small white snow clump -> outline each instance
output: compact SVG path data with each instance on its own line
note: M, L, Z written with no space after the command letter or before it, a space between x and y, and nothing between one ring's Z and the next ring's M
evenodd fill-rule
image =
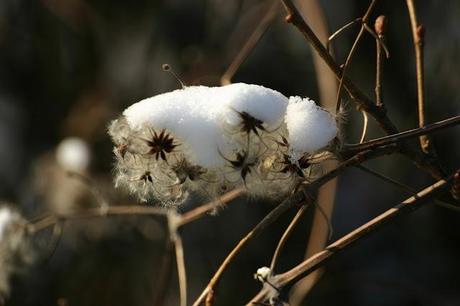
M310 154L326 146L337 132L334 118L311 101L295 103L277 91L258 85L238 83L220 87L191 86L145 99L128 107L120 118L110 123L109 132L115 145L114 152L117 159L115 186L125 186L142 200L155 199L164 204L177 204L185 201L189 191L195 191L210 197L214 197L236 186L243 185L248 189L263 193L282 194L289 191L298 180L305 178L305 172L311 165L307 161ZM295 162L290 161L292 152L296 153ZM311 132L318 134L312 137Z
M59 144L56 150L56 159L59 165L65 169L80 172L84 172L88 168L90 161L90 151L89 147L87 143L81 139L76 137L69 137L62 140Z
M289 104L287 108L285 120L289 136L291 149L295 152L304 153L312 153L326 146L331 140L337 136L338 128L334 117L328 112L320 107L312 100L296 96L289 98Z

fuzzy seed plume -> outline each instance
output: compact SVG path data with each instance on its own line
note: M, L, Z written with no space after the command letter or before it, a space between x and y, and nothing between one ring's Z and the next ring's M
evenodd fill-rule
M121 116L110 124L109 133L114 143L116 186L124 187L144 201L154 200L164 205L175 205L187 201L189 194L196 192L212 199L234 187L243 186L254 194L281 196L292 190L299 180L311 175L309 156L327 145L337 132L333 117L326 111L315 105L313 101L296 97L288 98L276 90L253 84L237 83L221 87L189 86L142 100L128 107Z

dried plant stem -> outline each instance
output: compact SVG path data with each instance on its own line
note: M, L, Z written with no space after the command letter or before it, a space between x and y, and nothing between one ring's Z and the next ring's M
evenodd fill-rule
M166 244L164 253L161 262L159 275L157 283L155 284L156 292L154 299L153 306L163 306L165 301L168 286L170 282L172 266L173 244L171 240L169 234L166 238Z
M417 193L417 191L411 187L393 179L387 176L377 172L371 169L360 164L355 167L382 180L388 183L398 187L402 190L411 195L413 195Z
M415 52L416 68L417 90L418 106L418 111L419 127L425 126L425 110L424 77L424 58L423 54L424 44L424 30L423 26L418 24L416 10L415 5L413 0L406 0L407 5L410 19L412 33L414 45ZM429 149L430 143L429 137L426 135L421 135L420 138L420 145L422 150L426 153L430 153Z
M336 177L347 168L363 162L363 161L394 152L396 148L395 146L390 146L386 147L380 147L373 150L361 152L338 165L338 167L332 170L310 183L306 183L302 186L304 189L295 193L285 200L275 208L258 223L246 236L242 238L232 251L227 256L211 279L207 286L192 305L197 306L207 301L207 305L212 305L214 291L223 273L229 265L247 243L261 233L271 224L276 220L286 211L293 206L298 205L304 201L309 200L305 198L305 194L315 194L320 187Z
M223 273L229 265L247 243L256 237L261 233L271 224L276 220L287 210L291 207L298 202L288 198L280 204L274 209L257 224L249 233L242 238L234 248L227 256L218 269L208 284L205 289L198 298L192 305L197 306L204 302L206 298L207 302L206 305L211 305L213 298L215 286L218 284Z
M313 271L322 266L329 260L341 252L347 249L370 234L375 232L383 226L399 217L410 213L421 207L441 191L447 187L452 179L452 175L448 180L441 180L434 184L424 189L408 199L378 216L330 245L324 250L312 256L287 272L274 276L270 279L274 286L278 288L288 289L298 281ZM262 289L247 305L253 305L265 301L268 293L266 289Z
M295 227L304 213L308 206L304 205L299 208L299 209L284 232L281 238L278 243L274 253L271 261L270 268L271 272L274 273L277 261L284 246Z
M241 49L235 57L232 62L224 73L221 78L221 85L226 85L231 84L233 76L234 76L242 64L260 40L271 24L276 17L279 4L278 0L274 0L272 5L271 5L262 19L258 24L254 30Z
M356 18L356 19L346 24L337 30L331 35L330 35L326 44L326 48L329 53L330 53L331 49L331 45L334 39L344 31L357 23L362 21L362 19L360 18Z
M372 0L366 12L362 18L361 19L361 23L362 23L361 27L349 52L345 62L342 69L341 75L339 81L339 86L337 91L336 106L336 111L337 113L340 109L341 103L341 98L340 100L341 93L343 86L344 76L346 75L347 69L356 50L358 44L363 34L366 29L364 25L365 25L369 17L369 16L373 9L377 0Z
M305 259L311 251L314 253L324 248L328 239L330 232L330 225L327 221L331 218L334 207L337 178L335 178L330 181L319 188L315 208L314 215L308 237L305 253ZM335 109L335 96L338 86L338 82L334 74L318 54L312 50L312 56L321 106L330 110ZM299 9L303 17L308 21L310 26L315 32L322 43L326 45L329 53L333 56L333 52L329 48L329 31L326 18L319 0L305 0L303 1L298 1ZM295 296L302 296L308 293L308 292L315 282L319 273L315 272L301 282L295 289L291 291L290 302L292 306L296 305L295 300ZM323 163L323 168L326 172L337 167L339 162L336 160L328 160Z
M381 108L385 105L383 103L382 90L382 86L383 64L383 60L382 47L380 41L384 42L385 38L384 36L385 32L385 26L386 20L385 16L381 15L376 19L374 28L378 36L376 40L376 83L375 87L376 105Z
M180 297L180 306L187 306L187 285L186 272L184 254L182 240L179 234L175 234L172 238L174 245L178 278Z
M106 209L94 208L83 209L71 214L63 215L47 215L32 221L27 225L28 229L32 234L43 230L55 224L60 221L100 217L104 217L118 215L156 215L164 217L169 213L165 208L136 205L121 205L119 206L111 206ZM228 192L217 199L206 204L202 205L191 211L178 216L177 227L187 224L204 216L220 205L226 204L245 193L244 188L238 188Z
M236 188L226 193L215 200L203 205L201 205L194 209L181 215L180 219L178 222L178 226L182 226L195 220L200 218L205 215L222 205L226 204L239 197L243 196L247 192L245 188Z
M345 153L345 155L352 155L361 150L367 150L375 148L382 145L386 145L394 143L400 143L408 139L415 137L432 133L438 131L460 124L460 115L458 115L453 117L430 124L420 128L413 129L392 135L390 135L375 139L359 144L349 144L344 146L342 153Z
M300 32L316 51L335 75L337 79L341 79L341 69L327 51L308 25L302 18L292 0L281 0L288 14L285 20L296 26ZM354 84L349 78L343 75L343 86L347 91L353 100L357 103L359 108L365 111L373 117L384 131L388 134L397 134L398 130L386 114L385 110L376 106L377 105L359 89ZM409 146L403 145L400 150L411 159L421 168L427 172L433 177L438 179L443 177L444 173L434 161L427 159Z

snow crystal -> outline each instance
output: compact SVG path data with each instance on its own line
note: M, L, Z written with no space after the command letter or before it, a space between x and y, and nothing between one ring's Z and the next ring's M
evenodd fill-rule
M327 111L316 105L314 101L307 98L296 97L290 97L286 112L285 120L289 136L289 142L291 150L297 153L312 153L326 146L337 134L338 129L334 117Z

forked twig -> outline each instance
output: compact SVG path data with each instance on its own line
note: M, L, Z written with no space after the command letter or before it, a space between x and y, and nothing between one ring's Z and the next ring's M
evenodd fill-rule
M336 112L338 113L340 109L341 103L341 98L340 100L341 92L343 87L344 77L346 74L348 67L355 52L358 44L363 34L366 29L364 25L365 25L374 7L377 0L372 0L368 8L365 13L361 19L361 27L348 54L348 55L342 69L339 81L339 86L337 91L336 106Z
M288 289L298 281L313 271L322 266L329 260L341 252L347 249L370 234L375 232L383 226L399 217L410 213L421 207L440 192L448 187L451 181L453 176L445 180L441 180L417 193L417 194L407 199L401 203L390 209L353 231L331 244L324 250L317 253L290 270L284 273L277 275L271 277L271 282L278 288ZM267 289L263 289L246 305L253 305L257 303L265 301L269 293Z
M382 145L386 145L394 143L400 143L408 139L422 135L424 135L439 131L460 124L460 115L458 115L453 117L430 124L420 128L417 128L391 135L386 136L379 138L374 139L360 144L352 144L344 145L342 152L346 155L351 155L362 150L368 150Z
M303 36L312 46L339 80L342 78L341 69L330 55L305 21L299 13L296 7L291 0L281 0L288 14L286 18L286 21L295 25ZM349 78L343 75L343 85L353 100L359 106L361 110L367 111L378 123L383 130L388 134L397 134L398 130L386 114L385 110L379 107L371 100L359 89L355 85ZM419 167L430 174L433 177L438 179L443 177L444 173L436 163L432 160L428 160L417 151L413 150L409 145L401 144L401 152L409 157Z
M397 148L394 146L389 146L387 147L380 147L371 151L361 152L338 165L338 167L325 174L314 181L303 186L304 190L296 192L276 207L257 224L248 234L243 237L230 253L229 253L211 279L206 287L193 304L193 306L198 306L207 300L207 304L212 305L212 301L215 289L223 273L246 244L262 232L271 224L276 220L286 211L290 208L306 200L305 194L313 194L323 185L339 175L342 172L349 167L356 165L366 160L378 157L393 152Z

